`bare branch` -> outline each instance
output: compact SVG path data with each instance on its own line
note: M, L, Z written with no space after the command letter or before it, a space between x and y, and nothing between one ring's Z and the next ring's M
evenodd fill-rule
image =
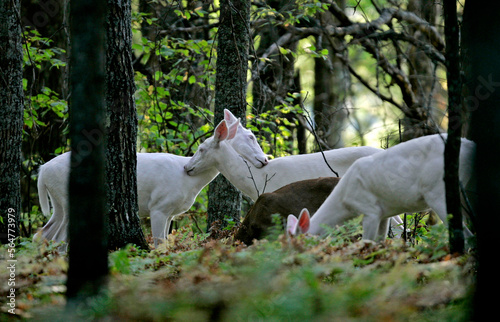
M323 157L324 161L330 170L338 177L339 177L339 173L334 170L333 169L328 162L324 154L324 152L319 143L319 138L317 135L315 130L314 130L312 122L309 120L311 117L308 110L304 107L303 102L303 101L299 101L299 102L301 109L307 113L308 117L305 117L306 120L309 125L310 129L318 143L318 146ZM304 102L307 97L307 94L305 99L304 97L304 100Z
M341 22L341 27L330 26L327 30L331 36L339 36L352 35L365 36L373 31L379 29L382 25L390 23L392 19L396 19L401 22L405 22L410 24L415 28L425 34L430 40L432 44L438 51L442 52L445 47L445 43L438 29L425 20L413 13L397 8L386 8L382 9L379 18L376 19L369 23L354 23L349 19L345 13L334 1L330 1L329 11Z
M251 175L247 178L251 179L257 192L257 196L258 198L261 194L259 191L259 190L256 183L250 166L249 166L247 161L242 157L243 162L245 163L247 167L250 174ZM265 193L265 190L267 186L267 183L271 181L276 174L275 172L269 179L267 174L266 173L264 185L262 193Z
M347 61L342 57L340 57L340 58L347 67L352 75L369 90L379 97L382 100L394 105L395 106L402 111L405 107L404 106L396 102L393 98L380 93L380 91L375 88L374 88L353 69Z
M252 180L253 183L257 193L257 197L261 196L260 195L260 193L252 173L250 166L249 167L248 163L244 158L240 156L241 157L243 161L246 165L250 174L250 176L248 178Z

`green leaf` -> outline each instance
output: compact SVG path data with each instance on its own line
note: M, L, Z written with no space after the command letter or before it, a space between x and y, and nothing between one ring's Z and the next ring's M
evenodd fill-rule
M112 267L111 270L117 272L124 274L129 274L130 272L130 262L128 256L128 252L125 250L119 250L112 253L110 254L110 258L112 263Z
M283 55L285 55L289 53L289 50L280 46L279 47L280 53Z

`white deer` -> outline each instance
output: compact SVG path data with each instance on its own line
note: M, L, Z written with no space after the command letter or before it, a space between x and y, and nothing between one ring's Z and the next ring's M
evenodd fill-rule
M418 138L401 143L382 152L356 161L341 180L335 189L311 218L307 209L302 210L298 218L290 214L287 221L287 230L290 235L308 232L315 235L320 235L325 233L324 225L332 227L343 224L347 220L363 214L363 239L378 240L387 232L387 218L401 213L422 211L430 208L434 210L443 222L447 223L447 211L445 197L444 170L444 142L447 138L447 134L437 134ZM473 166L475 151L475 143L462 138L461 143L459 170L460 182L465 186L469 196L473 196L475 185L473 174ZM466 235L471 236L470 231L465 229Z
M192 158L163 153L137 153L137 182L139 217L145 217L150 216L152 233L156 244L164 238L173 217L186 211L191 207L200 191L219 173L215 167L209 168L195 176L189 176L185 173L184 167ZM70 151L50 160L40 168L38 180L38 190L41 208L46 217L50 216L49 197L52 204L53 212L52 216L45 226L35 235L33 239L41 238L58 241L67 241L68 211L68 177L70 169ZM231 124L225 132L217 132L216 136L225 140L254 167L259 168L267 164L267 157L263 152L251 131L245 129L229 110L225 110L225 120Z
M191 159L185 166L186 173L191 176L195 176L215 167L237 188L254 201L264 192L272 192L288 184L303 180L335 176L325 162L321 153L317 153L280 157L269 161L265 167L258 168L244 160L224 139L215 135L202 143ZM364 146L343 148L325 151L324 155L330 166L342 177L353 163L360 158L379 153L382 149ZM222 121L214 131L226 131L227 125Z

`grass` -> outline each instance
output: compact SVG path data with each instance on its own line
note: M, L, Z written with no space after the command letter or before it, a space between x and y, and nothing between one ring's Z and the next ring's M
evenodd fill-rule
M355 221L341 229L331 230L328 238L300 236L291 240L273 229L267 240L258 241L250 247L232 241L231 237L215 240L207 234L195 233L189 228L181 228L170 235L167 243L148 253L132 245L109 254L110 274L108 286L103 296L92 300L86 309L78 310L79 317L92 320L159 321L284 321L467 321L470 307L470 291L474 282L475 260L472 254L456 257L450 256L446 251L446 229L436 226L418 245L408 245L398 239L388 239L379 244L360 240L360 224ZM52 243L34 244L24 238L16 248L18 295L16 299L18 317L42 320L59 316L63 319L64 298L67 258L58 252L58 245ZM2 304L0 319L11 317ZM0 290L2 298L6 297L7 287L3 282ZM0 258L7 256L7 248L2 248Z

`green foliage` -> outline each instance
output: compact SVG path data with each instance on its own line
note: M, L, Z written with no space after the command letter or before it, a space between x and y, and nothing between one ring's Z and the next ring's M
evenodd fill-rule
M211 124L204 124L198 127L194 124L189 123L190 119L201 120L204 116L213 114L210 110L198 108L196 109L181 101L176 101L171 98L171 92L165 87L156 87L147 84L146 77L138 72L136 74L136 83L138 88L136 94L136 101L139 117L139 134L140 148L147 152L167 152L182 155L187 155L191 153L193 146L192 142L204 136L212 130Z
M28 236L38 228L45 219L36 205L33 201L37 198L35 186L38 166L46 160L41 160L40 147L47 144L47 136L56 136L51 133L60 133L63 137L69 132L68 111L67 103L56 90L43 85L40 79L42 74L66 66L64 60L65 50L52 45L53 41L47 37L42 37L38 31L34 29L27 28L23 33L23 65L25 78L23 78L24 103L23 150L22 174L23 194L23 211L20 215L20 229L22 235ZM66 145L55 148L51 147L47 154L59 154L65 152Z
M265 5L255 6L252 15L257 19L268 19L274 24L282 24L286 25L291 24L296 24L300 23L302 19L308 21L317 14L328 10L329 3L315 0L300 0L296 2L296 6L284 6L278 10L266 4Z
M178 38L169 36L153 41L145 37L137 37L140 33L140 22L145 19L150 24L155 24L154 20L149 21L146 14L136 14L133 32L136 36L133 48L136 56L141 57L141 63L147 66L151 66L154 71L149 76L136 71L136 103L139 119L139 134L140 148L148 152L167 152L182 155L189 155L196 147L196 141L211 131L212 124L206 122L213 115L209 108L187 101L184 92L189 86L193 91L204 93L212 90L215 82L215 71L213 41L202 39L190 39ZM191 18L192 12L175 10L176 14L187 19ZM203 102L197 102L210 107L211 100ZM205 13L201 10L194 10L199 17Z
M23 79L23 88L25 95L24 126L29 129L35 127L46 127L47 125L43 120L49 111L54 113L57 118L66 121L68 117L68 109L67 102L59 97L57 92L47 87L41 87L41 91L38 94L33 92L34 79ZM52 40L41 36L37 30L28 28L23 34L23 38L25 43L23 47L23 66L25 69L30 67L40 71L47 66L49 70L53 68L59 68L67 64L59 58L65 53L65 50L57 47L51 47ZM36 133L29 134L24 130L24 140L29 141L36 140ZM67 126L63 132L68 133Z
M80 313L88 319L147 320L392 320L467 320L467 288L472 284L473 256L467 255L455 259L448 255L446 227L440 225L427 230L420 215L412 214L407 217L409 232L408 243L390 239L377 244L361 240L361 217L335 229L328 228L328 238L301 236L291 239L283 235L281 217L273 217L274 225L265 239L248 248L240 244L233 244L230 236L215 241L206 232L206 196L204 192L199 195L191 212L179 219L179 227L169 234L168 241L149 253L131 245L109 254L110 274L108 297L96 301L91 310ZM142 33L142 24L159 29L160 19L144 13L133 12L133 48L135 65L136 101L139 125L138 150L145 152L166 152L187 156L196 151L199 142L210 135L212 130L217 40L215 27L205 31L209 39L202 39L174 30L185 22L193 23L210 15L210 23L218 22L217 13L203 11L202 7L186 9L183 2L167 2L180 23L173 25L171 30L156 30L156 40ZM68 259L58 251L61 245L53 242L37 244L22 238L18 246L20 291L20 313L24 318L42 312L50 305L60 308L64 306L65 277ZM278 104L268 111L256 115L249 96L247 127L254 131L265 152L278 156L296 153L294 130L298 124L295 114L302 114L307 93L287 93ZM34 78L23 81L26 98L24 142L34 142L40 130L53 126L56 119L67 130L68 107L58 90L42 87L37 91ZM264 3L252 3L252 18L277 27L310 23L318 14L328 10L328 3L314 0L301 0L295 9L285 6L277 10ZM24 69L39 73L64 67L63 50L52 46L52 40L43 37L34 29L24 33L25 42ZM358 39L346 37L349 60L361 76L383 94L399 99L398 92L391 89L392 81L385 73L381 73L376 59L362 49ZM319 47L310 36L307 46L301 46L295 51L282 45L277 54L296 61L301 57L329 59L330 51ZM352 0L346 5L369 19L378 15L371 3ZM35 170L37 161L31 155L25 166L30 171ZM33 206L27 218L40 218L39 207ZM275 62L277 57L271 55L260 60L267 66ZM253 55L260 44L257 31L254 46L249 53ZM388 53L389 62L397 64L397 54ZM360 92L361 85L355 82L351 90ZM63 153L66 147L60 146L54 153ZM0 258L4 258L5 248L1 248ZM230 235L231 227L223 232ZM53 310L46 316L53 318Z
M429 228L426 222L431 213L414 213L413 214L407 213L404 215L406 218L406 236L402 234L397 237L405 238L410 244L415 245L421 244L425 237L428 233ZM403 227L399 227L398 226L399 230L403 230Z
M328 238L330 238L332 244L346 245L347 244L357 240L361 237L362 233L362 226L361 224L362 216L357 217L359 218L355 218L345 223L344 225L336 227L330 227L324 224L323 227L327 233Z
M279 236L283 233L283 229L284 225L281 215L277 213L278 214L272 214L272 226L268 229L267 234L265 238L270 241L274 241L278 240Z
M446 225L440 224L433 227L420 236L421 242L415 245L415 249L420 253L420 259L432 261L440 259L448 255L449 254L448 239L448 230Z
M48 113L53 112L58 117L66 121L68 117L68 109L67 102L59 98L57 93L47 87L42 87L41 93L31 96L24 111L24 124L31 130L35 124L42 127L46 127L48 125L40 119ZM69 130L67 126L63 132L68 133Z
M474 268L473 256L467 255L456 258L427 255L429 251L442 243L444 230L438 229L414 248L396 240L377 243L358 240L359 228L355 229L352 221L344 232L332 231L329 238L305 237L290 239L280 234L272 241L260 241L249 247L231 243L230 239L214 240L207 234L198 234L184 228L170 234L167 243L152 251L141 250L132 245L111 253L109 259L111 274L105 300L99 300L91 311L81 312L82 317L96 317L132 320L187 320L207 320L209 316L220 315L221 320L236 320L240 317L269 320L297 319L304 320L445 320L453 316L455 320L467 320L468 288L472 285ZM17 254L20 266L20 280L29 271L29 283L20 290L23 295L18 298L22 308L20 314L27 315L35 311L39 314L58 314L56 309L46 310L47 303L62 309L64 305L62 289L67 266L65 258L58 251L58 243L34 244L22 238Z
M53 42L50 38L42 37L37 30L26 27L27 30L23 32L23 36L24 44L23 49L24 53L23 58L23 67L30 66L34 67L40 71L46 62L49 64L49 69L62 67L67 64L58 58L65 53L65 50L57 47L52 47L49 45Z
M36 205L33 201L37 198L35 186L38 166L46 160L41 160L40 147L46 144L47 136L54 135L50 133L60 133L63 137L69 132L68 111L68 104L57 91L41 84L40 78L43 73L66 66L64 59L65 50L52 45L53 40L41 36L37 30L27 28L23 33L23 67L25 71L23 80L24 102L23 150L24 158L22 163L23 203L23 211L20 215L20 229L22 235L28 236L38 228L45 219ZM46 154L59 154L65 152L66 146L62 145L52 150Z
M272 153L273 157L278 157L292 154L297 152L294 146L293 134L292 130L297 126L298 122L292 117L296 113L301 113L301 107L293 102L300 98L300 93L290 93L282 104L276 106L271 110L266 111L257 115L249 113L247 127L254 132L262 148L265 153Z

